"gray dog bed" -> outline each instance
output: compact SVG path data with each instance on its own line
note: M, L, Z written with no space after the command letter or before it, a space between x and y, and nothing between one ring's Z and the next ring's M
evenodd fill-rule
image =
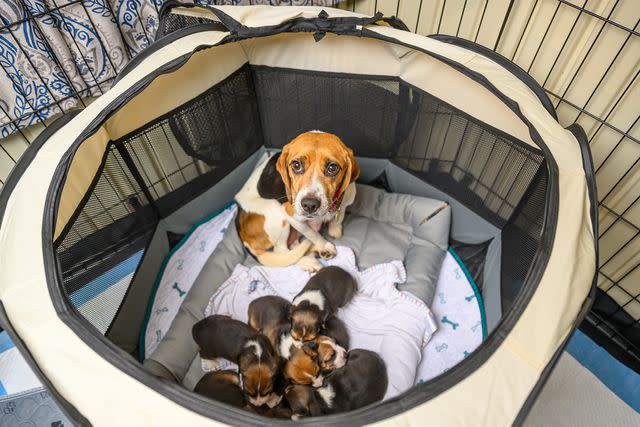
M439 200L386 192L368 185L359 185L355 203L348 209L344 224L344 235L334 243L352 248L356 254L359 269L397 259L403 260L407 271L407 280L399 289L415 294L429 305L433 298L440 268L448 246L451 215L451 207ZM203 374L196 346L191 337L191 326L201 319L211 296L229 276L238 262L250 266L257 262L245 251L238 237L235 225L231 222L223 238L207 261L185 298L173 322L154 352L144 362L145 367L155 374L180 383L191 390Z

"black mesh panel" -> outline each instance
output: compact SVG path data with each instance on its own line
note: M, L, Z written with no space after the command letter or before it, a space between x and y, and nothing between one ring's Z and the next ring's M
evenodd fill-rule
M259 148L263 143L250 69L245 66L198 97L119 140L110 143L102 165L85 198L56 243L65 292L74 306L102 333L106 332L118 312L146 246L160 218L168 215L212 186Z
M520 203L502 231L501 287L502 309L504 313L510 306L515 299L523 284L538 249L543 229L547 190L547 175L546 168L542 165L536 177Z
M401 107L399 95L400 85L398 79L303 71L255 66L253 68L266 146L280 148L304 131L319 130L336 134L360 156L371 157L389 157L395 144L395 134L399 111Z
M145 193L135 179L122 156L114 144L110 144L104 161L91 190L81 205L82 209L77 212L61 235L56 249L62 273L64 290L73 304L100 332L104 333L115 315L125 295L134 270L140 258L139 254L144 248L156 223L156 216Z
M425 93L419 93L413 98L419 102L417 114L407 136L400 145L395 159L396 163L454 197L485 218L501 228L511 216L538 170L543 160L541 151L472 119L464 113Z
M176 113L169 116L169 123L174 134L184 149L188 154L209 164L214 165L244 158L248 150L253 150L262 144L262 135L254 86L249 66L245 66L204 94L189 102Z
M157 40L171 33L181 29L203 24L211 24L216 22L206 18L183 15L168 13L160 19L155 38ZM219 23L219 31L227 31L226 27Z

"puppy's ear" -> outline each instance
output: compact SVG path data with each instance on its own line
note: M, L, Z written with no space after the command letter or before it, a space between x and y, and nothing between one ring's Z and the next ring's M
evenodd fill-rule
M353 182L355 182L360 175L360 170L354 155L353 150L345 146L344 145L344 149L346 154L345 166L346 164L346 170L344 174L342 182L341 182L338 194L341 196L343 195L349 185Z
M288 164L289 166L289 154L290 148L288 143L283 148L278 159L276 164L276 168L279 173L280 174L284 184L288 200L291 202L291 189L290 191L291 182Z
M292 320L292 317L294 312L296 308L297 307L293 305L289 305L288 310L288 320Z

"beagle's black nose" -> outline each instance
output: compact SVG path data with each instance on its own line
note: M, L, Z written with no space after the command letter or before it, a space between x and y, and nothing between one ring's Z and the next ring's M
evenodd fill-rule
M321 202L316 198L310 197L306 197L301 200L301 205L304 211L309 214L313 213L319 209Z

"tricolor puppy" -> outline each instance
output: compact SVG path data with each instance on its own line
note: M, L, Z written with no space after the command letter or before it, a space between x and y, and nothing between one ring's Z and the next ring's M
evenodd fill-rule
M250 403L256 406L266 404L273 408L278 404L282 396L281 384L277 383L280 375L280 360L268 339L245 324L241 322L222 315L212 315L198 322L192 327L192 336L200 348L200 356L205 359L221 357L237 363L242 380L242 387Z
M344 366L347 359L347 350L338 344L335 339L324 335L318 335L315 341L317 354L317 361L322 375L326 376L331 372Z
M217 400L227 404L241 408L245 406L244 392L241 387L239 373L229 370L225 370L206 373L195 386L194 392L209 398Z
M320 269L307 283L303 289L293 300L290 311L291 327L291 335L295 341L309 341L314 340L322 328L326 326L325 322L341 307L350 302L357 290L357 284L355 280L348 272L337 266L331 266Z
M268 295L253 300L249 305L248 310L248 320L249 326L265 335L269 340L278 353L282 356L281 343L284 347L288 353L288 345L294 344L299 347L302 343L293 341L290 334L291 324L289 318L289 314L291 303L281 297Z
M336 135L318 131L310 131L302 134L284 146L281 153L275 155L256 168L245 185L235 198L240 208L237 221L237 226L240 238L252 254L265 266L282 267L297 263L309 271L316 271L322 267L315 259L304 257L310 247L323 258L328 259L336 256L336 247L319 233L322 225L328 222L328 234L335 239L341 237L345 209L354 201L356 193L355 181L360 172L353 153ZM298 244L299 234L307 238Z
M327 376L322 387L314 388L299 385L289 386L285 389L285 396L292 411L292 420L305 416L316 416L324 414L331 414L354 410L381 400L386 392L388 380L385 363L376 353L366 350L356 349L349 352L346 365Z
M322 386L323 378L320 367L317 360L318 355L314 345L304 345L300 348L291 345L288 356L283 369L283 375L290 383L305 385L310 385L314 387Z

